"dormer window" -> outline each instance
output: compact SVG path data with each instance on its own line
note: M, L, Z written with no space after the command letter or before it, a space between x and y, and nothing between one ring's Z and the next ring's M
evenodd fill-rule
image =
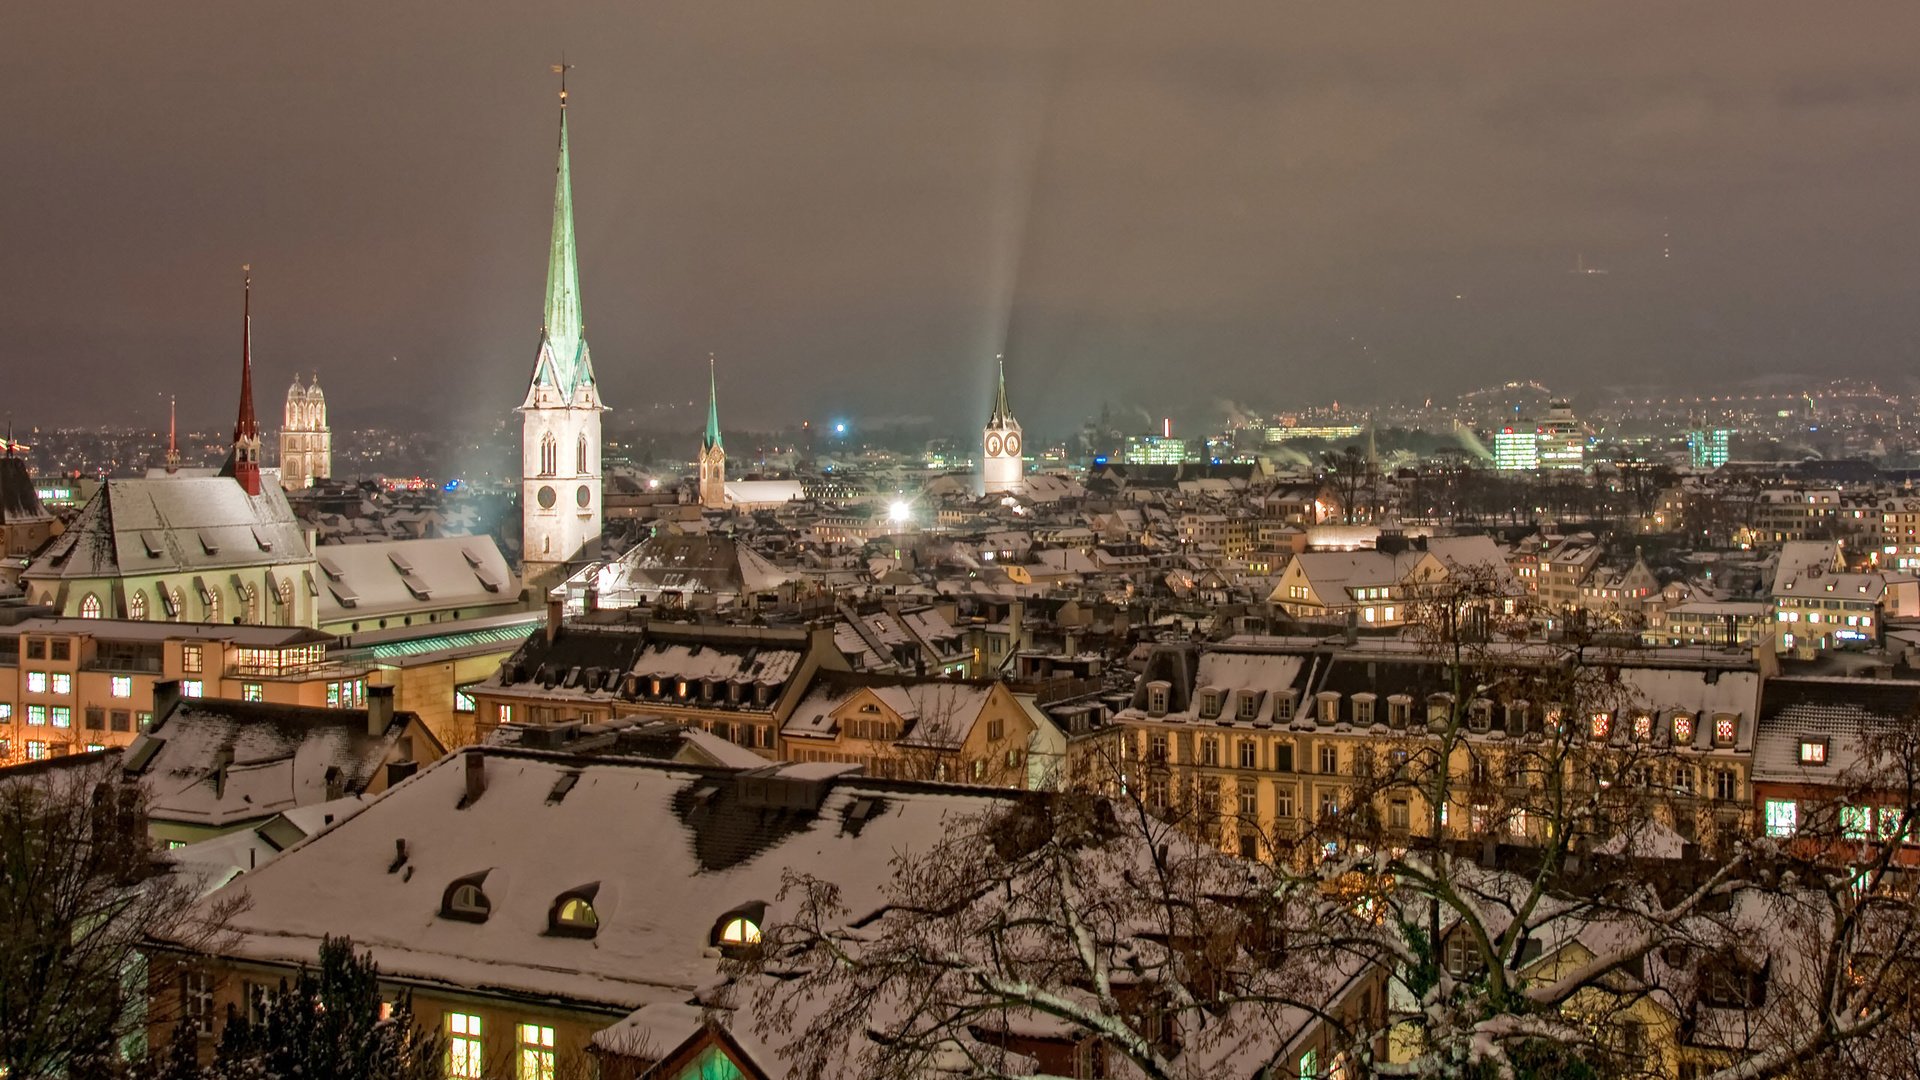
M762 940L762 929L765 917L765 903L756 901L723 914L715 924L709 943L724 953L737 954L758 947Z
M1147 684L1147 710L1151 716L1165 716L1168 711L1168 704L1170 685L1162 680Z
M1294 693L1291 689L1277 693L1273 706L1273 719L1279 723L1286 723L1292 720L1294 709Z
M1608 713L1596 713L1590 719L1590 736L1597 741L1603 741L1607 739L1610 733L1611 717Z
M1716 716L1714 723L1714 745L1722 747L1734 745L1737 729L1737 718L1730 715Z
M1471 730L1482 733L1488 732L1491 727L1494 703L1490 699L1478 698L1470 702L1469 715L1469 725Z
M1694 738L1694 719L1690 714L1678 713L1672 717L1672 741L1675 746L1692 746Z
M1799 763L1808 766L1824 766L1827 762L1828 741L1824 739L1804 739L1799 740Z
M1202 719L1213 719L1218 717L1221 711L1222 692L1216 689L1209 688L1202 691L1200 698L1200 715Z
M563 893L556 898L549 914L549 934L590 938L596 935L599 925L599 918L592 902L597 895L598 883L596 882Z
M1260 700L1259 691L1240 691L1237 714L1239 719L1250 721L1257 717Z
M448 886L444 894L440 913L443 918L479 923L486 921L491 911L491 904L482 887L490 870L457 879Z

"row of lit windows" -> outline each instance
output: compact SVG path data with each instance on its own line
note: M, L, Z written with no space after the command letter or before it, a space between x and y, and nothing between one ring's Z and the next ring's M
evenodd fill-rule
M482 1017L472 1014L448 1013L446 1019L448 1042L446 1076L460 1080L478 1080L486 1075ZM531 1023L516 1024L516 1080L554 1080L556 1073L555 1035L553 1027Z

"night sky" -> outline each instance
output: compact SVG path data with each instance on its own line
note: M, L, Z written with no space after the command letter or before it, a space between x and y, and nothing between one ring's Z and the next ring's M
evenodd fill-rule
M0 355L7 377L3 412L20 424L165 423L164 392L180 393L183 423L212 425L231 417L242 261L255 266L255 351L262 414L274 418L293 370L320 370L336 427L409 421L442 428L495 423L521 400L539 328L557 116L552 64L564 49L572 71L573 164L588 334L605 400L697 431L707 352L715 352L729 429L844 416L862 425L925 416L959 432L986 415L993 353L1006 350L1014 409L1029 428L1057 434L1110 401L1117 416L1217 423L1228 408L1281 409L1330 398L1419 400L1519 377L1587 397L1654 381L1705 388L1736 378L1857 374L1912 391L1920 317L1920 8L1910 4L1243 4L796 2L142 2L9 4L0 19Z

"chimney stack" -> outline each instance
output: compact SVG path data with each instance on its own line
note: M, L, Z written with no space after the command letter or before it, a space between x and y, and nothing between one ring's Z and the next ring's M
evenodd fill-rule
M156 680L153 686L152 697L152 725L159 725L181 702L180 682L174 679Z
M547 600L547 618L545 632L546 640L549 644L554 641L560 631L562 623L564 610L564 601L561 597L549 596Z
M464 764L465 774L465 794L461 806L473 805L484 792L486 787L485 762L485 755L477 750L469 750L466 755Z
M384 735L394 719L395 711L395 688L391 686L375 685L367 687L367 700L366 715L368 736L377 737Z

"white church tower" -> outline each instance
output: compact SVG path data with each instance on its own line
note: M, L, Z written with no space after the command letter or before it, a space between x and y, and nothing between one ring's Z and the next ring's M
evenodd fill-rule
M282 486L291 492L308 488L316 481L331 478L331 437L326 415L326 402L316 371L311 386L304 386L297 372L286 397L283 426L280 435L280 469Z
M1003 493L1020 495L1024 490L1023 442L1020 425L1014 418L1008 406L1005 383L1003 358L996 358L999 367L996 399L983 435L983 492L987 494Z
M559 146L544 320L532 381L520 410L523 420L522 577L532 588L556 585L566 564L602 532L601 414L605 409L598 394L584 332L571 193L565 83L562 69Z

